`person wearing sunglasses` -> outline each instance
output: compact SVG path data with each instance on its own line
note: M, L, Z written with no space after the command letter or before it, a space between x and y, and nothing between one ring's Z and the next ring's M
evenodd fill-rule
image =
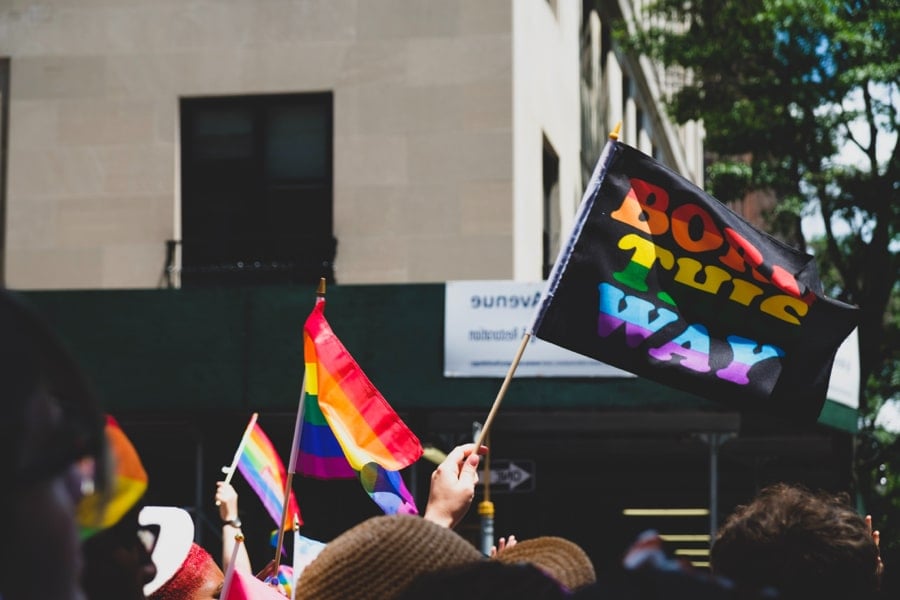
M58 600L83 600L85 596L80 584L83 560L75 514L78 503L86 493L105 490L104 419L82 373L59 339L40 317L15 294L0 288L0 443L3 492L0 496L0 511L6 523L4 535L0 537L0 599L7 600L53 599Z

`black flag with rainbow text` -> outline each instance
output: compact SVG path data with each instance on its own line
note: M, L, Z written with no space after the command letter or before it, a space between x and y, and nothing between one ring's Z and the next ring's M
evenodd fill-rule
M757 230L710 195L638 150L613 140L606 146L586 191L573 231L552 270L532 331L539 338L681 390L726 403L740 410L755 410L803 421L815 421L823 405L835 351L857 324L857 308L823 296L813 257L798 251Z

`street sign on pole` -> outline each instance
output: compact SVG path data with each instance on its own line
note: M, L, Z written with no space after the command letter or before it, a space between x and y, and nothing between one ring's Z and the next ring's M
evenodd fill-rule
M519 492L535 492L535 466L534 461L526 459L496 459L492 458L490 468L490 488L492 493ZM484 479L484 472L479 470L479 486L483 485Z

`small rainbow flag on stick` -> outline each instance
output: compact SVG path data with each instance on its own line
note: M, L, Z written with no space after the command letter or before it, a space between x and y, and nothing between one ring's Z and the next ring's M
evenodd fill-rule
M340 478L359 477L369 495L390 515L396 512L417 513L412 497L397 472L415 462L422 454L422 445L371 382L334 333L324 315L325 299L320 295L304 326L305 394L304 419L295 468L300 473L320 478Z
M237 453L237 468L257 495L276 524L280 522L284 513L284 495L286 476L284 466L268 437L257 422L258 414L254 413L246 429ZM293 492L291 490L284 528L291 530L295 514L300 523L302 523L298 506Z

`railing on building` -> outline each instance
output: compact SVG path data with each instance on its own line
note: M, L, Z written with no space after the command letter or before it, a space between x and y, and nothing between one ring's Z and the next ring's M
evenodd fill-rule
M298 236L290 239L276 239L256 240L247 238L232 240L167 240L165 261L159 287L169 288L255 285L266 284L316 284L322 276L330 283L334 283L334 262L336 254L337 240L333 236L323 237ZM262 247L266 250L252 250Z

